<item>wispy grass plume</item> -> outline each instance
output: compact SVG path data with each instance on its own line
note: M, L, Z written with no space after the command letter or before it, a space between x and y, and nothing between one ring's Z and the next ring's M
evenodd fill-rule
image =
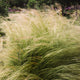
M32 13L29 12L28 14L24 13L17 14L15 15L11 14L11 21L5 21L3 25L5 28L6 33L7 37L5 55L6 56L4 60L4 69L1 71L0 76L0 80L79 80L80 78L80 39L80 34L79 32L80 28L73 25L65 18L63 18L50 11L49 13L41 13L37 11L33 11ZM18 18L13 19L13 15L15 18L15 16Z

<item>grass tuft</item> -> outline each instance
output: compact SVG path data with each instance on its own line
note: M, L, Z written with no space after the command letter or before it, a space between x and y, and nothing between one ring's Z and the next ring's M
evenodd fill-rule
M79 32L80 28L73 25L65 18L61 17L50 11L49 13L41 13L37 11L33 11L33 13L28 12L27 16L25 13L15 14L16 15L12 14L10 15L11 21L5 21L3 25L5 28L5 30L7 38L6 45L6 49L4 53L7 53L3 55L5 55L4 64L3 68L0 69L2 69L0 75L0 80L79 80L80 78L80 43L79 38L80 40L80 36ZM15 16L15 20L14 18ZM34 13L36 14L33 14Z

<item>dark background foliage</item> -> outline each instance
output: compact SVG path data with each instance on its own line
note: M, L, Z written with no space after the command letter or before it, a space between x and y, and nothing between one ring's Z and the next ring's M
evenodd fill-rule
M6 1L4 0L0 0L0 15L4 15L2 16L8 15L8 5Z
M80 4L80 0L0 0L0 14L5 15L7 15L8 11L8 7L14 7L12 6L20 7L31 8L35 8L35 6L39 8L40 8L40 6L44 5L42 4L50 5L48 6L53 5L56 3L56 2L60 4L62 8L62 14L64 11L65 7L68 7L72 5Z

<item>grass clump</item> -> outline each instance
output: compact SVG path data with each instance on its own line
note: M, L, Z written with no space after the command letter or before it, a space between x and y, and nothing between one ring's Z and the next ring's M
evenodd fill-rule
M55 14L52 14L52 12L47 13L49 14L44 14L39 12L35 12L35 14L33 14L29 13L28 16L25 14L18 14L22 16L18 18L21 20L19 21L15 19L15 23L14 21L8 21L4 22L4 24L6 32L6 36L8 37L6 45L7 47L4 53L7 53L3 56L5 56L4 63L4 65L1 71L0 76L0 80L79 80L80 78L80 43L79 39L80 37L79 32L79 28L69 23L66 19L59 16ZM16 15L18 16L17 13ZM20 19L21 18L23 19Z

